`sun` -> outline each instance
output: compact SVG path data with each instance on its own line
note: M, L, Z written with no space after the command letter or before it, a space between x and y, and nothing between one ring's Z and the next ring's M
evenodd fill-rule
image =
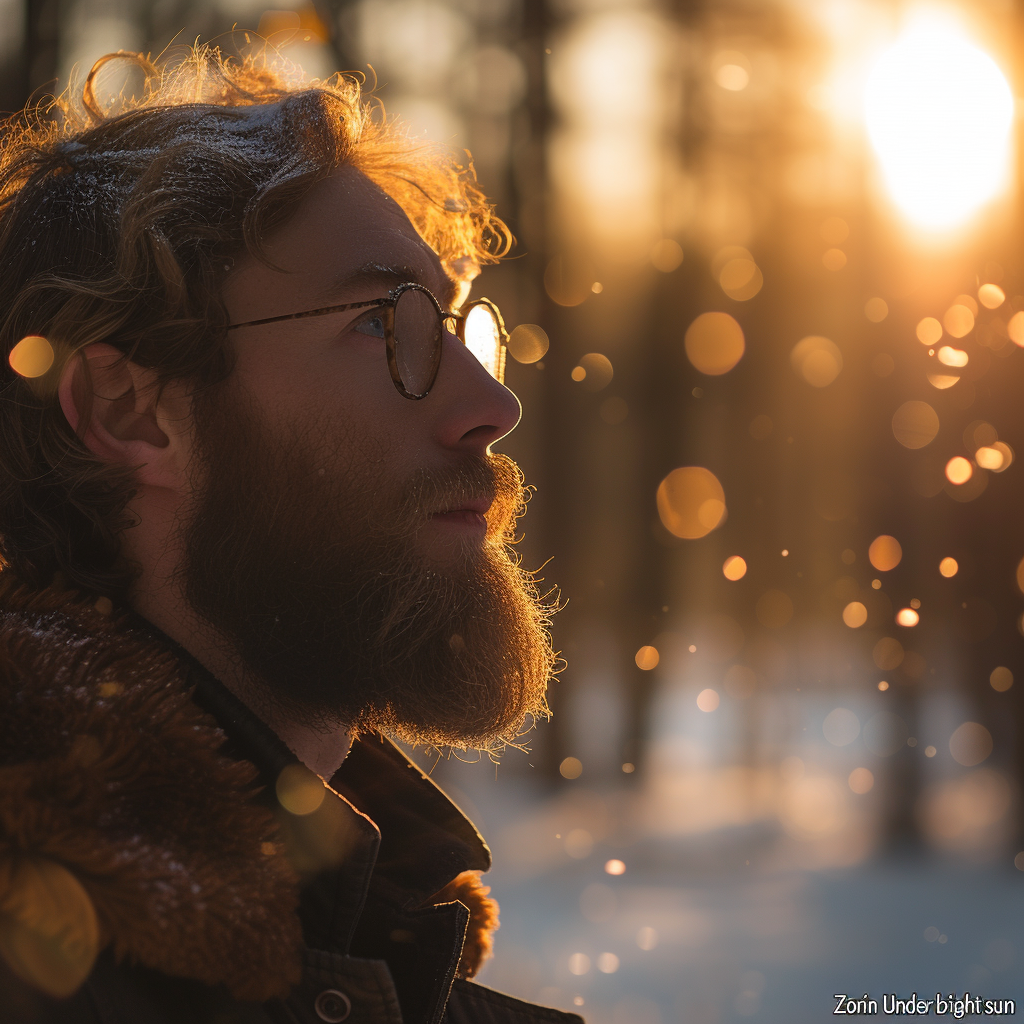
M879 58L872 68L865 87L864 106L868 132L892 198L909 221L923 228L944 229L959 226L1008 184L1014 103L1009 83L992 58L972 42L959 26L936 17L918 16Z

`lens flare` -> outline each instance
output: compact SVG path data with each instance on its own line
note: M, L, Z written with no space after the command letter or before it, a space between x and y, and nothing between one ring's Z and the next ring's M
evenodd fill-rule
M911 222L927 229L949 228L961 223L1002 189L1007 181L1014 102L1008 82L990 56L975 46L956 26L936 17L916 19L878 60L869 75L863 100L868 132L893 200Z

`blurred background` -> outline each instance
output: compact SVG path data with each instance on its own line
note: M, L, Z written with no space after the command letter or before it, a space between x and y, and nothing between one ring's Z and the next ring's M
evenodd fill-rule
M510 993L580 1012L597 1024L824 1020L841 994L965 992L1024 1001L1023 739L1024 486L1024 301L1018 99L1024 4L1011 0L911 4L892 0L291 0L272 10L253 0L0 0L0 106L11 111L116 48L153 52L200 37L236 49L255 30L313 77L363 70L387 107L427 138L472 152L481 182L518 238L512 259L484 271L476 292L498 301L513 332L507 381L524 403L524 422L503 445L536 487L519 550L564 602L553 632L568 665L552 689L554 717L496 765L414 753L478 822L496 853L492 886L504 909L496 956L480 980Z

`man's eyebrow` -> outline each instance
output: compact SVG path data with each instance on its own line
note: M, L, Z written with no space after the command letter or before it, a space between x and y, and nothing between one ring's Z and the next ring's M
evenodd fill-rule
M386 265L374 263L369 263L334 280L322 293L319 301L329 303L347 295L359 286L377 285L389 292L399 285L406 283L418 283L430 288L430 284L424 281L422 269L401 265ZM445 274L443 278L444 283L440 293L433 292L444 309L449 309L457 294L457 284Z

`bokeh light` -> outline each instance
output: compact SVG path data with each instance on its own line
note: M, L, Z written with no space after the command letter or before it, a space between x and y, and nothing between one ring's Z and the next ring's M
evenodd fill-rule
M978 301L985 307L989 309L995 309L1002 305L1006 297L1004 291L997 285L993 283L985 283L980 286L978 290Z
M826 717L823 723L823 735L828 742L836 747L846 746L854 742L860 734L861 728L860 722L856 714L847 708L839 707L831 711Z
M926 375L929 382L932 386L939 390L946 390L960 381L961 377L945 374L932 374L930 373Z
M994 447L985 446L978 449L975 453L975 462L982 468L997 472L1002 470L1004 461L1004 457L1003 452Z
M1024 311L1019 311L1012 316L1007 324L1007 331L1008 335L1013 342L1020 347L1024 347Z
M896 617L897 624L906 628L912 628L918 624L920 617L918 611L909 607L904 607L897 612Z
M969 357L967 352L947 345L941 347L937 354L939 362L947 366L960 368L967 365L969 361Z
M894 669L900 666L904 660L905 653L901 643L893 637L882 637L875 644L872 651L872 658L876 666L880 669L887 671Z
M763 276L760 269L753 260L745 257L733 258L725 263L718 275L719 284L725 294L736 301L746 301L758 294L763 286Z
M281 806L293 816L307 816L319 809L326 796L326 788L322 779L302 764L289 764L281 771L276 781L276 795Z
M649 645L645 645L638 649L635 656L635 662L638 668L644 671L650 671L657 667L660 661L660 653L656 647Z
M964 337L973 330L975 322L975 315L967 305L960 303L955 303L948 308L943 317L943 325L951 337L959 339Z
M990 674L989 681L992 688L998 692L1006 692L1012 687L1014 680L1013 674L1011 670L1004 666L997 666Z
M940 561L939 567L939 571L941 575L947 578L953 577L957 574L959 567L958 563L954 558L947 556Z
M853 770L848 777L848 785L853 792L859 795L865 794L873 788L874 784L874 775L868 768L860 767Z
M943 330L942 325L939 320L933 317L926 317L919 321L916 327L915 332L918 339L923 346L930 347L936 345L943 335Z
M864 308L864 312L867 319L874 323L880 323L888 316L889 308L885 300L880 297L873 297L866 302Z
M614 374L612 363L606 356L600 353L588 353L582 357L571 372L572 379L583 386L586 390L594 392L602 390L610 384Z
M578 779L581 776L583 769L582 763L578 758L570 756L563 759L559 766L559 772L563 778L570 780Z
M791 351L790 359L793 369L808 383L817 388L824 388L834 381L843 368L843 360L839 349L830 339L820 336L809 336L797 343Z
M822 256L822 263L826 269L836 273L847 265L847 257L844 251L838 248L829 248Z
M582 304L592 293L593 276L586 267L575 265L562 255L556 255L549 263L544 274L544 286L548 295L556 304L567 307L573 307Z
M570 973L576 976L582 976L588 973L591 966L591 962L588 955L578 951L570 956L568 962L568 969Z
M684 252L680 244L676 240L666 238L656 242L651 251L651 260L653 267L663 273L670 273L679 267L684 259Z
M742 52L733 50L724 50L716 54L712 62L715 67L714 80L723 89L733 92L739 92L745 89L749 83L751 70L748 60Z
M50 857L23 854L6 865L2 947L6 971L12 969L35 988L56 999L68 998L82 985L92 970L101 946L100 922L92 900L75 874Z
M854 601L848 603L844 608L842 614L843 621L849 628L858 628L862 626L866 623L868 616L866 605L858 601Z
M965 458L957 455L948 461L945 468L945 475L948 481L955 485L962 485L970 480L973 474L973 468L970 462Z
M609 875L616 876L620 876L624 874L626 870L626 864L620 859L609 859L604 866L604 871Z
M739 362L745 351L744 331L733 317L723 312L707 312L698 316L687 329L684 340L684 346L688 358L695 368L708 375L720 375L728 372Z
M742 578L747 572L747 563L741 556L730 556L723 565L723 575L728 579L732 581L736 581Z
M985 761L993 751L993 741L990 731L979 723L968 721L960 725L952 734L949 741L950 752L956 762L966 767L972 767Z
M726 512L725 496L723 488L715 475L705 468L689 466L673 470L660 484L657 493L657 508L663 525L672 535L685 539L697 539L707 535L724 521Z
M929 445L939 431L940 424L938 415L929 404L918 400L904 402L896 411L892 420L892 428L896 440L905 447L912 449L918 449Z
M868 132L880 162L884 178L897 205L912 223L930 229L947 228L961 222L999 191L1007 176L1010 132L1014 109L1013 96L1006 79L991 58L966 38L962 28L936 16L921 16L908 25L894 45L879 57L868 78L863 101ZM942 155L956 152L955 160Z
M9 363L13 370L24 378L32 379L43 376L53 365L55 354L50 342L44 337L37 335L30 335L21 339L12 349L9 356Z
M538 362L549 351L550 343L548 335L540 326L533 324L521 324L512 330L507 344L508 350L515 360L523 364L532 364Z
M704 688L698 695L696 699L697 706L702 712L709 713L714 711L719 707L720 701L719 693L712 688Z
M868 557L872 566L880 571L890 571L898 565L902 558L902 548L898 540L890 535L880 535L873 540L868 550Z

